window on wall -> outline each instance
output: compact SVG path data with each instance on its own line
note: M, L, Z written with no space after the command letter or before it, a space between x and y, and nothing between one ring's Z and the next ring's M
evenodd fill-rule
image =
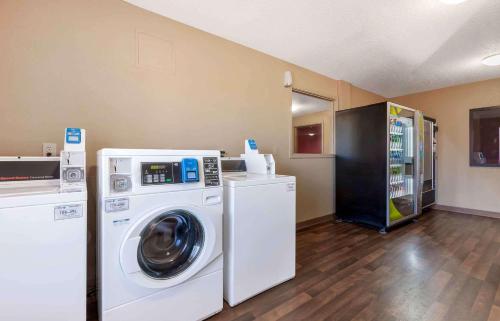
M322 154L323 150L322 125L320 122L319 124L315 124L300 126L295 127L295 131L296 143L296 152L299 153Z
M292 116L292 154L297 155L324 156L333 155L334 140L333 131L333 119L334 115L333 104L333 100L329 98L301 91L295 90L292 93L292 104L291 108Z
M470 111L470 166L482 166L489 167L496 166L500 167L500 106L495 107L472 109Z

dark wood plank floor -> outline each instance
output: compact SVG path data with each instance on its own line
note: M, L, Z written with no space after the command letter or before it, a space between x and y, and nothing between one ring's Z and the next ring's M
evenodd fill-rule
M500 220L475 216L437 211L430 211L416 223L412 223L397 229L386 235L380 235L375 231L345 223L323 224L297 233L297 273L296 278L251 299L234 308L226 307L209 321L294 320L419 321L423 320L478 321L500 321Z

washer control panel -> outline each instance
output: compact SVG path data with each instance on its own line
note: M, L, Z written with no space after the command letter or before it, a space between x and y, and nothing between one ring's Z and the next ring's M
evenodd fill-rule
M195 158L183 158L178 161L166 162L145 162L141 163L141 182L142 186L171 184L192 183L200 182L201 173L199 172L203 169L204 181L205 186L220 186L220 180L219 163L217 157L203 157L203 168L200 168L200 161Z
M141 163L141 169L142 185L152 185L171 184L182 183L181 162L164 162L160 163Z

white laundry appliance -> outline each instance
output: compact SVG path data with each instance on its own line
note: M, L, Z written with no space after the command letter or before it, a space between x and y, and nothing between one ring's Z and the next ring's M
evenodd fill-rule
M222 160L224 191L224 297L230 306L234 306L258 294L295 277L295 262L296 204L296 180L294 176L274 175L274 161L272 155L259 156L255 153L249 157L248 153L241 158L226 158ZM255 141L246 142L253 150L257 150ZM258 173L251 173L250 168Z
M60 157L0 157L0 320L17 321L35 320L40 321L86 321L86 270L87 216L86 208L87 192L84 184L67 191L62 191L60 187Z
M223 309L222 202L223 193L221 181L219 151L140 150L102 149L98 153L98 272L99 312L101 321L179 321L202 320Z

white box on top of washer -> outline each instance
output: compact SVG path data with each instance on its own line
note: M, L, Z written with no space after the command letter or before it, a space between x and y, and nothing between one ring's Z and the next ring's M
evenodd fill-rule
M85 152L86 137L86 133L85 129L79 128L66 128L65 130L64 151L69 152Z

